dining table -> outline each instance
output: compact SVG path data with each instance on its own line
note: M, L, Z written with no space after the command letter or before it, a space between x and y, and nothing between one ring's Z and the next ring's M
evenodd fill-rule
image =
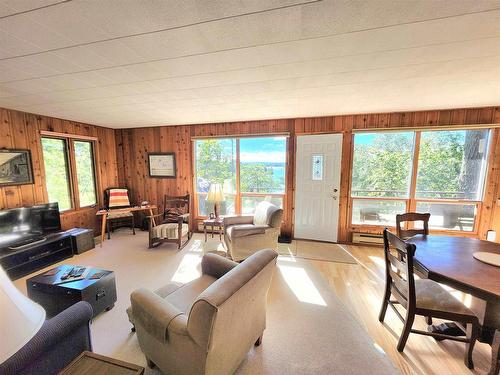
M473 254L479 252L496 254L500 257L500 243L465 237L433 235L419 235L412 236L408 241L416 246L416 250L414 258L415 272L421 276L449 286L454 289L472 296L471 300L470 309L478 316L481 327L479 341L489 343L492 347L492 360L489 375L499 374L500 363L500 267L476 259Z

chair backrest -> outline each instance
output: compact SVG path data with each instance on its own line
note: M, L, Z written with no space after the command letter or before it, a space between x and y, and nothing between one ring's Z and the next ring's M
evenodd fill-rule
M416 303L415 290L415 284L413 270L413 260L416 248L414 244L408 243L392 233L388 229L384 229L383 235L384 237L384 249L386 272L386 283L391 286L392 293L397 300L404 305L408 310L414 308ZM391 248L395 250L396 254L391 252Z
M184 214L189 213L190 205L190 194L179 196L175 196L165 195L164 198L163 207L164 211L163 215L163 219L167 221L171 220L176 222L178 216Z
M267 296L278 255L274 250L266 249L257 252L246 259L213 283L200 294L192 306L188 320L188 331L193 339L203 348L208 351L206 373L233 373L238 365L263 331L266 323L266 310Z
M114 209L130 207L131 205L131 197L130 190L126 187L110 187L104 190L104 205L106 209Z
M421 234L428 235L429 233L429 226L430 213L419 213L409 212L411 213L397 214L396 217L396 228L398 237L406 239L411 237L417 234ZM423 221L423 229L405 229L401 228L401 224L405 222L414 222L417 221Z
M253 225L269 225L274 228L280 228L281 224L283 213L282 209L267 201L261 201L256 207L253 220Z

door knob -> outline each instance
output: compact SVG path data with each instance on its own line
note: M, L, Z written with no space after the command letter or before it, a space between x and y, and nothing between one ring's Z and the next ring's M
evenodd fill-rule
M338 189L334 188L333 191L334 193L338 192Z

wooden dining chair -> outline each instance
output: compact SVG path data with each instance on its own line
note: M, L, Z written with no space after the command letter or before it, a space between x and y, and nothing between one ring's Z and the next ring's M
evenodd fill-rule
M468 368L473 369L472 352L478 335L479 325L478 319L473 312L447 292L440 284L428 279L414 279L413 266L413 260L416 249L415 245L404 241L386 229L384 229L384 248L386 272L386 286L379 318L382 323L384 319L389 304L404 325L397 347L398 352L403 351L410 333L432 336L440 340L447 339L466 343L464 362ZM412 327L416 315L439 318L454 321L462 324L456 324L465 332L466 338L414 329ZM394 306L399 304L406 309L405 319ZM392 252L391 247L399 256ZM395 299L391 301L391 294Z
M397 214L396 217L396 224L397 236L401 238L406 239L411 237L417 234L429 235L429 221L431 214L429 213L421 213L409 212L411 213ZM414 222L417 221L423 221L423 229L405 229L401 227L401 224L408 222Z

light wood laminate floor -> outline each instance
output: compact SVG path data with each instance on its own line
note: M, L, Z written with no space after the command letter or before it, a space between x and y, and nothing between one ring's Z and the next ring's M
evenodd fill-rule
M344 247L358 260L359 265L353 265L331 262L311 261L329 283L340 299L363 325L373 339L390 358L403 374L435 375L450 374L486 374L489 370L491 354L491 349L489 345L478 342L475 347L473 357L475 369L471 371L463 363L465 344L451 341L436 342L432 337L411 334L403 354L396 351L396 347L398 339L402 329L402 324L393 311L389 307L384 324L378 322L378 316L384 288L384 274L383 251L382 247L349 245ZM466 304L470 302L470 296L450 289L452 293ZM418 316L415 322L416 327L425 330L426 326L424 318Z

